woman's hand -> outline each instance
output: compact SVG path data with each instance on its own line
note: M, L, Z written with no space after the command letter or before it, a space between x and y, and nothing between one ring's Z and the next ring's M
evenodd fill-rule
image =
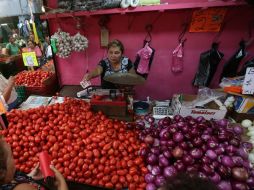
M82 81L89 81L91 78L90 74L88 73L86 73L83 78Z
M68 190L68 187L64 178L62 174L52 165L50 165L51 170L55 173L56 185L57 189L60 190Z
M38 180L43 179L43 176L39 167L39 163L36 164L36 165L28 175L28 176L34 178L32 179Z

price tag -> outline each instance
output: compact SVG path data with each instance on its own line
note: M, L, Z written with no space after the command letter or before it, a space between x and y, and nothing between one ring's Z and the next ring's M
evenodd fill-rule
M33 67L34 66L39 66L35 52L25 52L27 53L22 53L23 62L25 66Z
M250 68L247 68L245 76L243 85L243 89L242 93L245 94L249 94L253 95L254 93L254 68L252 67L248 67Z
M227 9L225 8L208 8L210 9L201 10L197 10L193 12L192 19L190 27L189 32L219 32Z

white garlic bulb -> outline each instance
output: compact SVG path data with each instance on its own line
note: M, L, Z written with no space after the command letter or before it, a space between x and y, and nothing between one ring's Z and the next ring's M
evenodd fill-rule
M62 58L66 58L70 56L72 49L72 39L69 33L61 31L62 30L57 30L59 31L55 33L55 34L50 37L52 38L56 38L57 40L56 47L57 45L57 50L58 50L56 54L58 56Z
M74 36L72 38L72 50L75 51L82 51L86 49L87 47L88 49L88 39L84 36L79 33L79 32Z

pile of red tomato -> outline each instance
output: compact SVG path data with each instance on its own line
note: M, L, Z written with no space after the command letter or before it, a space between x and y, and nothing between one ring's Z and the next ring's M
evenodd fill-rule
M35 71L24 71L20 73L18 73L15 77L15 84L21 86L25 86L38 87L43 86L43 82L52 75L53 75L53 73L48 71L37 70Z
M101 113L94 113L90 111L90 106L85 101L67 98L63 104L56 104L45 107L41 107L24 111L14 110L6 114L10 124L7 130L0 131L6 138L7 142L11 145L17 168L25 172L29 172L38 161L37 153L44 150L49 152L55 166L67 179L96 186L119 189L128 187L129 190L138 190L145 189L146 185L144 179L144 175L148 172L145 166L143 159L139 154L139 150L147 146L138 140L136 131L128 130L123 122L109 119Z

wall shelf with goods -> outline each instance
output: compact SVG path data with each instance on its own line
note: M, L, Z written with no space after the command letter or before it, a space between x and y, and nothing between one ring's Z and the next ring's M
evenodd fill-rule
M219 7L220 7L243 6L248 4L246 2L242 0L238 1L209 1L199 0L193 1L195 0L190 1L182 0L184 1L175 2L175 1L171 3L170 2L166 2L162 4L158 5L144 6L139 6L135 8L131 7L127 8L128 9L118 8L106 9L90 11L81 11L57 13L48 13L41 15L41 19L52 19L59 18L72 17L87 16L87 17L91 16L100 15L121 14L133 13L146 12L156 11L163 12L169 10L191 9L198 8Z

